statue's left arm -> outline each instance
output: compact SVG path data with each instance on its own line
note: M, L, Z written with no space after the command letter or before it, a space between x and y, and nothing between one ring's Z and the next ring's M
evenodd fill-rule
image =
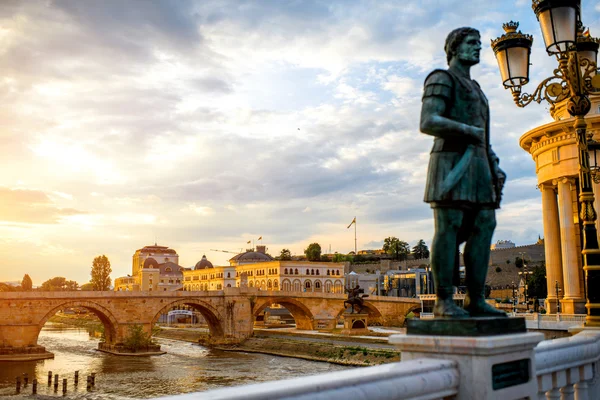
M506 179L506 175L504 171L499 167L499 158L492 149L490 144L488 147L488 157L490 161L490 165L494 179L494 183L496 194L496 202L498 208L499 206L502 196L502 192Z

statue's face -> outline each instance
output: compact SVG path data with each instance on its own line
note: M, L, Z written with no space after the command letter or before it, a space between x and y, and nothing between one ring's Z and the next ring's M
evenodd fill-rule
M472 33L467 36L458 47L454 56L460 61L464 64L470 65L474 65L480 62L480 58L481 42L479 34Z

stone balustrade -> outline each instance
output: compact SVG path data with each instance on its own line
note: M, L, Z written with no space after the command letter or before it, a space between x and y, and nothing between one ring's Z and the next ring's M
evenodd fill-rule
M579 326L583 327L586 316L585 314L560 314L562 313L552 314L526 313L517 313L516 316L525 318L527 329L542 330L568 330L571 328Z
M459 382L459 374L456 362L447 360L421 359L413 361L387 364L371 367L361 368L306 377L227 388L169 397L163 399L182 400L225 400L299 399L309 400L350 399L385 400L399 399L410 400L434 400L451 399L457 394Z
M543 341L535 348L535 364L538 383L538 393L539 399L560 399L595 400L600 399L600 330L585 330L572 337Z
M454 361L429 358L420 359L306 377L227 388L169 397L164 399L181 400L247 400L270 399L311 399L322 400L335 398L348 399L388 400L400 398L404 400L469 399L474 398L458 391L461 379L469 379L460 376L458 363ZM538 399L585 400L600 400L600 330L585 330L572 337L543 341L535 347L535 373L537 377Z

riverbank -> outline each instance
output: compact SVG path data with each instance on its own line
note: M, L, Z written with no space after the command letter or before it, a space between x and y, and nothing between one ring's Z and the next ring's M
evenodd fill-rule
M382 337L367 338L363 337L351 337L307 332L297 333L286 331L281 332L262 330L256 330L254 336L246 340L242 344L211 346L207 344L208 338L207 332L198 329L180 328L163 328L155 333L155 337L177 340L181 340L193 343L197 343L221 350L242 352L257 353L332 363L341 365L366 366L400 361L400 352L387 343L387 339Z

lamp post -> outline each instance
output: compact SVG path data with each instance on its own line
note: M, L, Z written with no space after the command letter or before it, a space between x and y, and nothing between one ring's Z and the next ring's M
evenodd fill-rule
M574 126L578 148L580 217L583 223L582 234L583 241L582 250L583 268L585 272L586 314L586 326L600 326L600 252L595 224L596 214L593 205L592 177L590 171L585 115L589 112L591 105L588 95L600 89L600 77L597 73L596 59L600 41L587 35L581 22L580 11L580 0L532 0L532 7L540 24L547 54L556 56L558 64L552 75L541 82L532 94L523 93L521 87L529 82L529 59L533 37L517 30L519 23L512 21L503 25L506 33L491 42L499 65L504 87L510 89L517 107L525 107L533 101L539 103L544 99L554 107L558 103L566 102L567 111L575 120Z
M528 267L523 257L523 253L520 253L523 264L523 271L518 272L519 276L524 277L524 295L526 307L526 311L528 312L528 276L533 273L530 271L528 271Z
M560 308L559 293L561 289L560 289L558 280L556 280L555 283L555 287L557 303L557 314L560 314Z
M516 305L515 288L515 284L513 280L512 285L512 294L513 312L513 316L516 312Z

